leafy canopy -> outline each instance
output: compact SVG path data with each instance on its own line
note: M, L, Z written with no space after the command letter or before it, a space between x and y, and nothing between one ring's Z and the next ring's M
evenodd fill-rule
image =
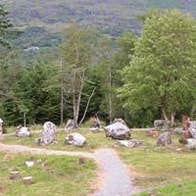
M135 49L135 54L130 63L122 72L124 83L123 87L119 90L120 96L124 101L124 107L130 108L132 113L133 113L142 109L154 108L155 110L162 109L168 114L184 110L193 105L195 93L196 75L196 21L190 16L182 13L176 10L165 10L163 11L155 12L155 14L151 14L149 18L146 18L142 35L137 41Z

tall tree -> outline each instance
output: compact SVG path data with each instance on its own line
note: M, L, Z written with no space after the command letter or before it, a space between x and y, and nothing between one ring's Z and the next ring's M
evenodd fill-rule
M88 29L84 29L78 26L74 23L73 22L67 30L66 28L65 37L65 41L61 44L60 49L61 47L61 54L64 66L63 72L64 72L66 79L70 80L72 82L68 82L64 85L70 86L71 88L72 97L73 117L74 123L77 128L78 124L80 109L81 99L86 78L86 73L89 66L92 62L92 39L92 35Z
M143 32L141 37L138 41L135 48L135 55L129 65L122 72L125 84L123 86L120 90L120 96L124 101L124 106L130 108L131 112L140 111L143 109L147 110L150 108L158 109L161 111L162 115L165 120L170 120L172 124L174 123L175 115L183 110L188 105L192 105L194 100L196 80L195 78L196 68L196 22L191 16L183 14L176 10L164 10L156 13L145 19Z

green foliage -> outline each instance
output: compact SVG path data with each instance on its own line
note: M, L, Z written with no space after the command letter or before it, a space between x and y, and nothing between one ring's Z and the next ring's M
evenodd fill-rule
M144 29L141 37L136 44L135 50L135 54L129 65L123 70L122 75L124 79L124 83L123 88L119 89L120 93L120 97L124 100L124 107L128 107L132 113L143 110L151 109L157 111L164 109L168 115L172 113L181 112L188 109L190 111L193 105L195 93L194 87L195 85L196 57L196 23L194 19L188 15L185 15L175 10L167 10L165 11L159 12L159 15L155 14L145 20Z
M3 5L0 4L0 47L5 46L3 47L8 46L9 46L9 45L8 41L4 38L6 37L9 32L10 34L10 29L13 25L12 24L8 18L8 13L5 9Z

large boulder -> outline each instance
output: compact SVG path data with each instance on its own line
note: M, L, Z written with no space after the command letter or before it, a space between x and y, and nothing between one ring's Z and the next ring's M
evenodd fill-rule
M193 138L196 139L196 121L190 121L190 123L189 130Z
M43 126L43 129L41 134L41 138L39 139L39 143L43 145L48 145L54 143L54 142L56 138L56 128L55 124L49 121L47 122L45 122Z
M189 150L196 150L196 139L192 138L188 138L190 139L187 139L187 145L186 145Z
M169 128L169 122L165 120L155 120L154 123L154 127L155 129L164 130L168 130Z
M130 130L126 125L120 122L116 122L108 126L104 127L106 137L110 137L114 139L125 140L126 140L130 139L131 135Z
M157 140L157 146L166 146L172 144L171 132L165 132L161 134L160 134Z
M31 136L31 130L27 127L18 126L16 130L16 136L19 137L27 137Z
M80 134L75 132L76 133L72 133L68 135L65 139L65 143L68 144L75 145L76 146L80 146L80 147L84 145L86 142L86 138Z

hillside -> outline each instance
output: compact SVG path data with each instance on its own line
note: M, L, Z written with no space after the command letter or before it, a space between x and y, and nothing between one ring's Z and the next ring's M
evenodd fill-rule
M1 0L8 8L10 11L10 15L15 24L21 28L24 32L21 36L17 43L18 44L25 48L32 46L47 47L58 44L60 39L59 32L71 21L75 21L83 25L91 25L102 30L103 33L107 33L113 36L118 35L124 31L130 30L137 34L140 32L141 26L138 16L144 14L148 9L153 7L158 8L177 8L190 13L196 17L196 1L186 0L120 0L70 0L31 0Z

